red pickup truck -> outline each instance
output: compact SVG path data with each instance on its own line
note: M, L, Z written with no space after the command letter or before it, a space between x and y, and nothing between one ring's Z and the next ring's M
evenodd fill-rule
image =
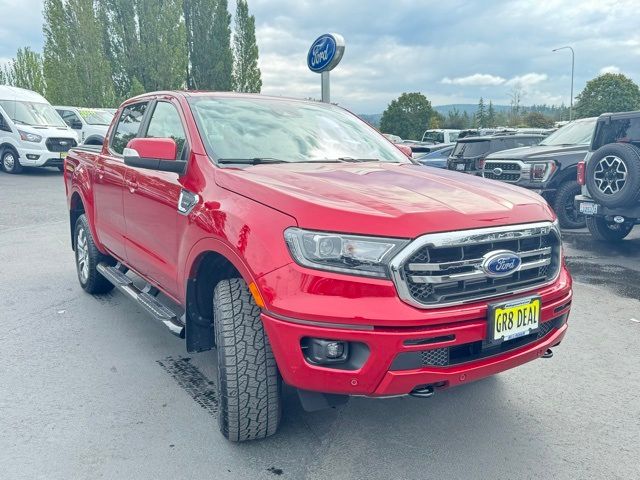
M280 421L282 382L296 388L305 410L341 403L350 396L432 396L437 390L476 380L550 354L565 336L572 296L571 279L563 261L560 232L553 212L540 197L524 189L476 177L415 165L382 135L350 113L334 105L264 96L199 92L158 92L136 97L121 105L102 146L73 148L64 167L72 241L80 284L90 294L104 293L116 287L183 339L189 353L217 348L220 429L229 440L242 441L273 435Z

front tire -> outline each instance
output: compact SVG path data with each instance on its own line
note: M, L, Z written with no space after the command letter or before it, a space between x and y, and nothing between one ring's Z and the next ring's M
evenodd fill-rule
M584 228L586 223L584 215L580 214L575 207L574 200L575 196L581 193L581 186L575 181L569 181L561 184L556 193L553 203L553 208L558 218L561 227L567 229L575 229Z
M604 217L586 216L586 223L589 230L594 239L604 242L615 242L620 241L627 237L633 228L634 224L629 222L619 224L607 221Z
M260 310L253 298L245 281L239 278L219 281L214 290L214 328L217 351L218 367L217 377L220 402L218 421L220 430L227 439L236 442L259 439L272 435L277 431L281 416L281 377L260 317Z
M97 248L93 239L86 216L83 214L77 219L74 232L75 246L75 255L78 278L81 286L87 293L94 294L102 294L111 291L115 286L98 272L97 265L102 262L112 265L115 263L112 258L101 253Z
M3 170L8 173L13 174L19 174L22 170L22 166L19 161L19 156L16 151L11 148L7 148L2 154L1 161Z

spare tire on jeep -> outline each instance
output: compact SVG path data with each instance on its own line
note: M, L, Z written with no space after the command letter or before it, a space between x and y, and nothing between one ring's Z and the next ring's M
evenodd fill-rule
M588 190L592 198L606 207L619 207L628 205L637 201L640 196L640 149L632 144L620 143L606 144L594 152L587 164L586 181Z

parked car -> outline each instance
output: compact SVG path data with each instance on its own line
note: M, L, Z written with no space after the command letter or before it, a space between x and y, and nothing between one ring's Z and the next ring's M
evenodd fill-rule
M384 136L390 141L393 143L398 144L403 142L403 139L400 137L396 135L384 133L383 136Z
M413 156L414 160L418 162L423 165L433 167L447 169L447 160L455 146L455 142L454 144L439 144L443 147L432 152L419 154Z
M448 160L447 169L477 175L481 175L485 160L487 156L493 153L514 148L536 145L545 138L543 135L533 134L502 133L491 135L459 138Z
M182 91L144 94L124 102L103 146L78 146L65 161L65 182L78 278L82 289L95 295L117 288L186 342L187 352L200 352L216 347L220 430L229 440L242 441L266 437L276 432L281 416L283 382L296 389L304 409L312 410L344 402L352 395L375 397L406 395L429 397L440 389L468 383L547 355L565 336L572 295L571 279L563 261L560 234L554 214L542 198L522 188L415 165L373 128L347 111L330 104L255 95Z
M640 221L640 111L602 115L598 118L589 151L584 161L578 165L578 182L582 187L582 195L576 197L576 208L586 216L586 224L593 237L600 241L614 242L624 239Z
M422 137L422 142L430 142L436 144L448 144L453 143L457 140L461 130L451 129L430 129L425 131Z
M563 228L583 228L585 224L584 216L575 209L574 197L580 193L580 186L576 180L577 165L588 152L597 117L576 120L566 125L540 142L539 145L500 151L487 156L482 173L484 177L518 185L535 191L543 196L554 209Z
M79 140L81 143L98 144L102 144L108 128L113 118L113 114L109 114L106 110L94 108L85 108L62 106L56 106L55 109L69 127L77 131L79 135Z
M11 86L0 86L0 164L5 172L13 174L21 173L23 166L38 167L55 167L62 168L63 160L69 149L77 145L77 136L73 130L69 129L54 109L44 97L35 92Z

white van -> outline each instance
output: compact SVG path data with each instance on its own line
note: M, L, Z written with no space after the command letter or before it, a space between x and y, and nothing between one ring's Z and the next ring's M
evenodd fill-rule
M11 86L0 86L0 165L5 172L16 174L21 171L23 166L40 167L57 167L62 171L64 158L70 148L77 146L77 134L67 126L55 110L44 97L35 92Z
M442 144L455 143L457 140L461 131L462 130L450 129L429 129L424 132L422 139L423 142L431 142L437 144Z
M54 108L68 126L78 132L80 143L98 144L102 144L106 135L114 115L109 113L105 109L91 108L84 108L64 106L55 106Z

